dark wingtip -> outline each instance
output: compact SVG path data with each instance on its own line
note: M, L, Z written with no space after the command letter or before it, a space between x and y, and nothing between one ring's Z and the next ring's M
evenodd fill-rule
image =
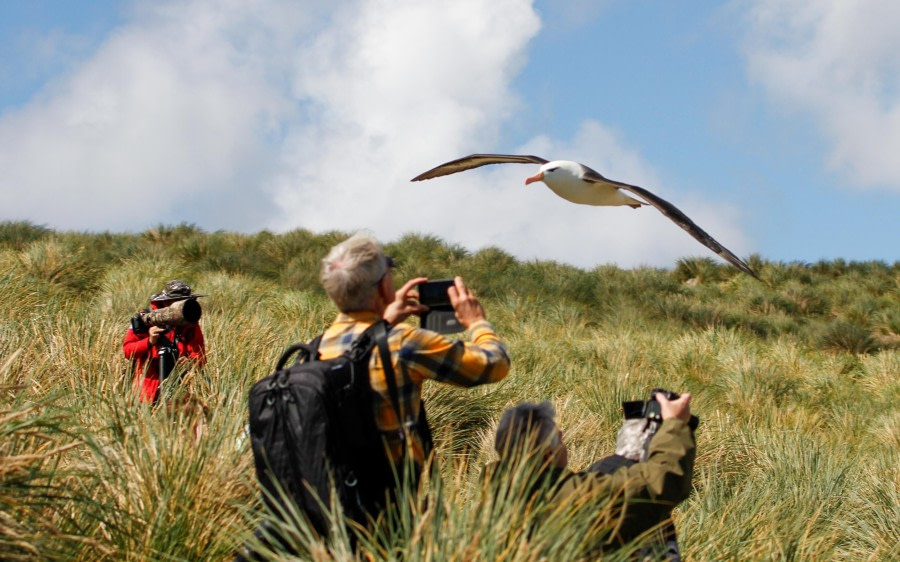
M768 285L762 278L753 271L748 268L749 269L745 272L748 274L758 281L766 285Z
M752 277L763 284L768 285L749 265L727 249L716 243L718 247L718 251L715 251L718 255L737 269L746 274Z
M740 261L740 265L736 264L737 268L743 272L749 275L758 281L768 286L768 283L761 278L758 274L745 263L742 261Z

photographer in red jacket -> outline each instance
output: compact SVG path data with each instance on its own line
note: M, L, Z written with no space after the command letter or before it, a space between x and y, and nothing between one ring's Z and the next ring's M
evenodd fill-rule
M125 337L122 347L125 357L132 360L134 377L134 387L140 394L140 401L154 403L158 400L160 383L168 376L179 361L191 361L197 368L205 365L205 346L203 334L199 325L200 309L196 299L205 295L195 294L186 282L176 279L166 283L164 290L150 297L150 308L139 312L132 318L132 324ZM167 315L166 323L161 325L155 311L167 308L182 301L176 314Z

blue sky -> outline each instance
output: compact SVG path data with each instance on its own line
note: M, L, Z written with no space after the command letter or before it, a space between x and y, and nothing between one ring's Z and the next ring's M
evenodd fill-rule
M26 220L60 229L127 231L186 221L210 230L371 230L387 242L409 232L430 233L473 250L496 245L523 259L552 259L584 267L609 263L671 267L679 257L713 255L655 210L575 206L556 197L540 184L522 185L535 167L522 165L493 166L419 184L407 180L432 166L474 152L531 153L550 159L575 159L614 179L638 184L669 200L735 253L782 261L900 259L900 58L900 5L875 1L749 0L730 2L461 0L453 3L405 0L313 2L288 0L12 1L0 3L0 220Z

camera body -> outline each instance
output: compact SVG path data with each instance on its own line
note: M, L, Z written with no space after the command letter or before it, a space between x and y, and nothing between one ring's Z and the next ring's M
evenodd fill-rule
M443 334L454 333L464 331L464 328L457 319L447 291L454 283L454 279L442 279L424 282L418 286L419 300L420 304L428 306L429 310L420 315L420 325L424 328Z
M653 388L647 401L627 401L622 403L625 421L618 435L616 454L636 462L645 461L648 456L650 441L663 422L660 405L656 398L657 393L662 393L667 399L672 400L679 398L679 394L660 388ZM695 416L691 416L690 427L693 432L700 420Z
M644 403L643 417L654 422L661 423L662 421L660 405L656 398L656 394L660 393L669 400L674 400L680 397L677 393L658 388L656 388L650 391L650 398Z

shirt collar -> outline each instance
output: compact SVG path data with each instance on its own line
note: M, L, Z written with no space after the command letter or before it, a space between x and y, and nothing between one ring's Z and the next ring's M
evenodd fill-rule
M335 324L344 323L366 323L371 324L376 322L382 318L375 311L353 311L349 312L340 312L334 322Z

